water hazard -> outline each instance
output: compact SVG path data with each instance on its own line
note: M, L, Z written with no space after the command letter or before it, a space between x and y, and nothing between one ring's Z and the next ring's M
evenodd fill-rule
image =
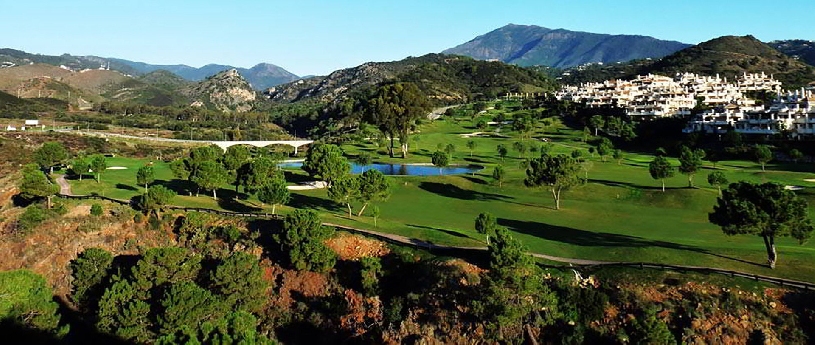
M367 170L376 169L386 175L419 176L426 176L449 175L474 173L484 168L483 167L474 165L466 166L450 166L442 168L430 165L402 164L385 164L379 163L362 166L351 163L351 172L354 174L360 174ZM278 165L283 168L298 168L302 167L303 162L285 162Z

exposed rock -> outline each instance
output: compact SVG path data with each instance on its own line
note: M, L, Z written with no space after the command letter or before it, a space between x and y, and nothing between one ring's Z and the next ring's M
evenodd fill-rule
M236 69L230 69L217 74L185 90L184 93L196 102L200 102L207 106L226 112L246 112L252 110L257 97L256 93L251 86L240 74Z

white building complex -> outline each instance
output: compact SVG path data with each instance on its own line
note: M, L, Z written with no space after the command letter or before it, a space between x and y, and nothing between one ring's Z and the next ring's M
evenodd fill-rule
M812 90L802 88L793 92L789 91L778 95L769 106L756 106L744 107L736 105L728 105L707 110L691 120L683 131L687 133L693 132L722 133L731 128L737 132L744 134L776 134L786 130L793 137L815 134L815 96Z
M795 91L782 91L781 82L763 73L745 74L730 82L726 78L696 75L691 72L669 77L650 74L631 80L611 80L600 83L587 83L576 86L565 86L555 95L559 99L581 103L589 107L618 107L624 109L626 115L643 119L667 116L690 116L692 110L699 102L708 109L695 116L684 131L688 133L697 131L711 133L723 132L731 128L738 132L746 134L775 134L788 129L793 136L809 134L815 134L815 98L812 90L803 88ZM748 98L747 94L763 91L777 94L772 103L767 105L758 104L755 99Z

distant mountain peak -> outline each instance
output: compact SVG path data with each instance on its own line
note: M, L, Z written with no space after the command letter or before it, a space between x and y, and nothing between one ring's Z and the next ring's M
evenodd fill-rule
M453 48L447 49L443 53L469 56L481 60L497 60L523 66L541 65L562 68L597 62L610 63L646 58L659 58L689 46L680 42L659 40L652 37L635 35L613 35L582 32L563 29L551 29L534 25L508 24Z

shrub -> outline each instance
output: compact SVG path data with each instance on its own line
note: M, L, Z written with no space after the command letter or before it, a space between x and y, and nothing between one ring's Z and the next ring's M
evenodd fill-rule
M90 209L90 214L94 216L102 216L103 212L102 206L99 204L93 204Z
M48 218L48 213L43 208L38 205L31 205L25 209L25 211L21 215L18 220L18 229L24 234L28 233Z
M153 230L160 230L162 226L162 223L160 219L154 214L150 214L149 218L148 219L149 228Z

